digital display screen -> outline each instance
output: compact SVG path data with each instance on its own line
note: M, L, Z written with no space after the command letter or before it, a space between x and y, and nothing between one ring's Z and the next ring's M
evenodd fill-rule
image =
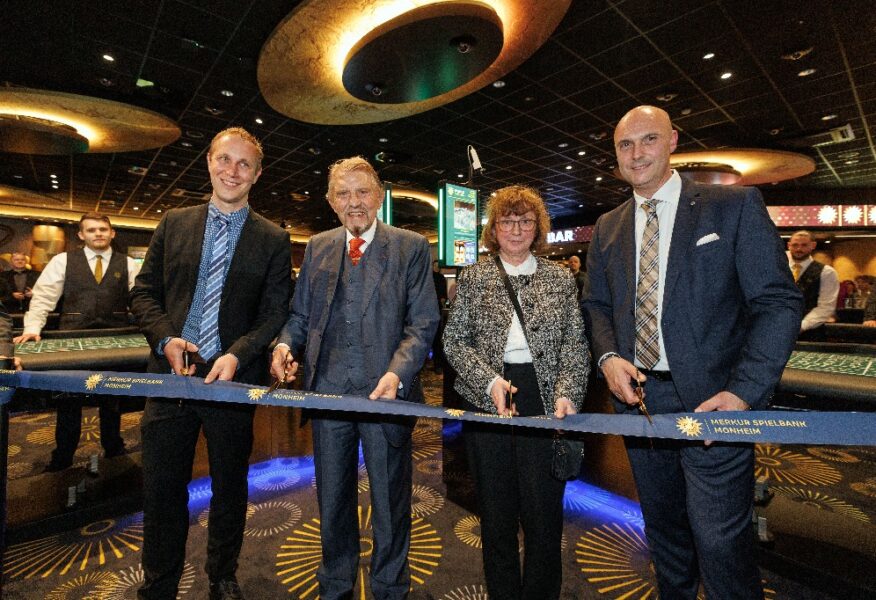
M477 261L478 247L478 196L475 189L446 182L439 191L439 234L438 257L440 266L465 266L473 264Z

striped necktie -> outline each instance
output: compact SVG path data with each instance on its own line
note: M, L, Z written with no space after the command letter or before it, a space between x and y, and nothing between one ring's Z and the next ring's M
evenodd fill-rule
M647 216L641 244L638 282L637 287L635 315L636 339L636 357L644 368L649 369L656 365L660 358L657 321L658 307L659 259L659 225L656 212L657 198L643 202L642 207Z
M217 353L221 351L221 346L218 328L219 310L224 281L224 274L227 256L229 219L223 215L216 215L214 223L214 238L211 259L208 272L205 293L202 306L199 346L199 353L205 360L209 360Z

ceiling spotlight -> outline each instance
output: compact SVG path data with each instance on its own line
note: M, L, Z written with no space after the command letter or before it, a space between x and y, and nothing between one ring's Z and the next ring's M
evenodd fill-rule
M134 211L139 211L139 207L135 206L133 208Z
M849 159L851 160L846 160L844 164L847 165L853 165L858 163L860 161L857 159Z
M497 80L492 83L493 88L500 89L504 87L505 87L506 83L504 80Z
M16 174L12 176L14 177L12 178L19 179L23 179L23 176L18 174Z
M207 105L205 105L204 108L205 111L214 116L218 116L226 112L222 109L215 107Z
M596 179L597 182L601 182L603 180L602 176L597 176Z
M566 165L565 168L567 170L571 170L572 168L572 166L570 165Z
M230 90L224 89L220 91L221 95L228 97L232 97L234 94L234 92Z
M531 103L529 102L533 102L537 99L533 96L528 96L524 97L524 102Z
M728 71L729 72L725 72L720 75L720 78L724 80L730 79L733 75L733 73Z
M795 61L799 60L803 58L813 51L814 47L810 47L796 50L787 54L782 55L781 58L785 60Z
M55 184L51 186L53 190L54 189L59 189L59 186L56 184Z
M775 136L782 132L782 128L777 127L769 130L769 133L771 136Z
M838 115L833 113L822 116L821 119L823 121L827 121L831 120L836 119Z
M158 208L160 209L156 209L157 214L158 213L162 213L162 209Z
M57 177L57 175L55 174L50 174L49 178L56 179Z
M304 193L305 195L309 195L310 193L309 191L305 191Z
M684 107L680 112L680 114L686 116L691 114L692 113L692 109L688 107Z
M384 91L384 85L380 83L372 82L374 83L369 83L365 85L365 89L373 96L378 97L382 95Z
M111 87L114 85L114 81L110 79L105 77L100 77L102 78L98 78L98 81L102 86L107 87Z
M313 174L318 175L322 174L322 171L319 169L315 169L314 171L313 169Z
M582 156L586 155L586 151L582 150L581 150L577 152L578 156Z
M181 144L182 146L187 147L192 147L192 145L190 142L186 141L182 141Z
M711 52L709 52L702 56L703 60L710 60L715 57L715 53Z
M578 208L582 208L585 206L582 204L578 204Z
M105 60L107 62L113 62L116 60L115 59L112 55L107 53L102 55L103 60Z
M570 145L566 142L561 142L563 143L559 143L558 146L560 148L566 148Z
M679 95L676 93L671 92L668 92L657 95L656 98L657 100L663 102L670 102Z
M799 72L798 75L800 77L805 77L813 74L817 72L815 68L808 68L810 69L805 69Z
M457 176L457 178L461 178L460 179L464 177L465 176L461 173L458 173Z
M382 137L377 140L381 143L386 143L389 141L388 138L384 137Z
M259 117L256 117L255 119L255 123L260 125L263 124L263 120Z

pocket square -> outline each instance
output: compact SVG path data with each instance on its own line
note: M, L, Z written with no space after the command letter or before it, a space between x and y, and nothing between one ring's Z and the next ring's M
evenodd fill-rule
M718 233L711 233L704 236L697 240L696 245L697 247L716 241L720 239Z

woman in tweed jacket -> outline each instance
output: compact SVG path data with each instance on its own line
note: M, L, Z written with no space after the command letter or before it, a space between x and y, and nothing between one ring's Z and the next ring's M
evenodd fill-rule
M536 257L531 253L543 248L550 223L544 203L536 191L519 185L500 189L490 202L481 243L500 257L521 305L527 331L524 335L494 258L484 259L461 273L443 339L446 359L457 372L456 389L472 409L499 415L555 415L560 418L581 410L590 363L574 280L568 270L550 261ZM480 511L484 569L489 596L498 600L551 600L559 597L562 573L560 549L563 523L562 504L565 482L550 477L553 432L500 425L463 423L470 471L474 476ZM524 531L524 569L521 576L517 534L519 523Z

